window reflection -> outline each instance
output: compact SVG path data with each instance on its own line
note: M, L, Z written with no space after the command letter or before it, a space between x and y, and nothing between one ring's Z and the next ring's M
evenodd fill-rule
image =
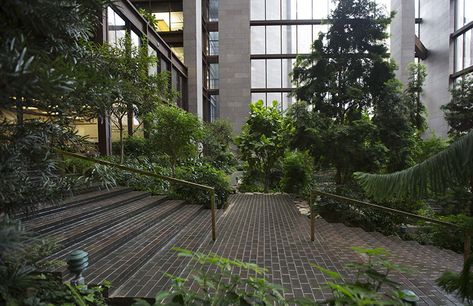
M209 32L209 36L208 53L210 55L218 55L219 53L219 33L217 32Z
M252 26L251 29L251 54L265 54L265 27L263 26Z
M281 52L281 27L279 26L267 26L266 29L266 54L280 54Z
M265 88L266 86L266 69L265 60L251 60L251 87L254 88Z
M281 88L281 59L268 59L266 65L267 69L266 74L267 83L266 88Z
M119 46L119 42L125 37L126 32L125 21L110 7L108 7L107 12L108 34L108 38L107 36L108 43L114 46Z
M208 78L208 88L211 89L218 89L219 87L219 67L218 63L211 63L210 65L209 63Z

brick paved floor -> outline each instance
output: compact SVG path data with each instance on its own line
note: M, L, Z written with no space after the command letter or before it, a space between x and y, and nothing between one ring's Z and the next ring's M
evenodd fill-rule
M201 252L212 252L225 257L253 263L268 269L268 280L283 287L286 298L304 297L320 300L330 297L330 291L324 284L328 279L319 271L311 267L310 262L340 273L347 278L354 276L345 267L348 262L364 260L361 256L351 250L351 246L382 247L389 251L391 260L410 268L411 274L398 273L392 276L404 287L413 290L422 300L422 305L454 305L459 304L455 298L444 294L435 284L435 279L446 270L460 271L462 263L462 255L428 246L422 246L414 242L403 241L339 224L332 224L317 218L315 242L310 242L308 218L300 214L291 197L287 195L237 194L230 197L228 209L217 212L217 241L212 243L210 235L210 211L199 206L160 197L151 197L147 194L119 188L110 191L94 192L72 198L68 205L43 211L35 217L25 220L25 226L41 238L54 238L62 245L61 249L46 259L64 259L72 250L81 249L89 252L90 264L84 275L88 282L98 283L106 279L112 280L111 297L154 297L159 291L168 289L171 285L166 273L186 278L196 266L186 257L178 257L171 247L175 246ZM236 271L244 277L248 276L246 271Z
M291 197L287 195L240 194L231 196L230 206L224 213L220 213L217 225L217 242L211 242L208 231L208 212L202 212L185 230L186 235L177 237L173 245L201 252L213 252L225 257L255 263L268 269L267 278L272 282L283 286L285 298L306 297L320 300L330 296L330 291L324 284L328 279L320 272L308 264L314 263L331 270L336 271L348 278L352 276L345 266L348 262L363 260L360 256L351 250L351 246L384 247L391 253L390 260L412 268L412 274L397 274L393 276L404 287L415 291L421 298L421 304L434 305L456 305L460 303L453 297L445 295L433 282L444 270L460 270L462 260L460 255L410 242L396 240L377 233L369 233L357 228L350 228L340 224L330 224L321 219L316 219L316 241L311 242L309 236L309 220L298 212ZM168 279L164 276L165 272L187 278L193 267L187 258L177 257L173 251L169 250L154 257L138 272L113 293L116 296L134 296L153 297L157 292L170 286Z

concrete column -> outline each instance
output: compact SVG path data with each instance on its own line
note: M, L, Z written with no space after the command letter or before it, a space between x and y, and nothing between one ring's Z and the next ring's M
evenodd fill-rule
M202 0L183 0L184 26L183 33L184 55L185 64L188 68L187 92L188 110L196 115L200 118L203 118L203 87L202 40Z
M405 85L408 81L408 75L407 66L415 60L415 7L414 0L391 0L391 10L395 11L396 15L391 24L391 56L395 61L398 66L398 70L396 72L396 77Z
M219 59L219 106L220 118L228 120L237 134L242 128L241 127L248 117L249 110L251 83L250 48L250 0L221 0L219 3L219 46L220 50Z
M448 129L448 125L444 118L444 113L439 106L449 103L450 97L449 89L450 81L449 76L453 68L453 63L450 57L450 34L453 30L453 15L451 15L450 0L423 0L421 3L421 17L423 21L421 25L421 40L429 52L427 59L421 62L426 66L427 72L427 76L424 88L423 102L424 100L427 110L429 131L434 132L438 136L446 136Z

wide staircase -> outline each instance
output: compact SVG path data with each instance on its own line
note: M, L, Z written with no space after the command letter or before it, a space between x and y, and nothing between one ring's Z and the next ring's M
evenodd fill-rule
M26 227L34 232L38 238L49 238L57 242L60 249L44 260L64 260L74 250L80 249L89 253L89 266L83 275L88 283L97 284L105 280L111 281L112 285L109 294L117 303L129 304L135 297L151 298L161 290L169 288L171 284L167 273L186 278L195 266L187 257L178 257L171 247L175 246L201 252L213 252L222 256L257 264L268 269L267 278L272 282L281 285L287 298L304 297L320 300L330 297L330 290L323 284L330 280L319 271L311 267L310 262L338 272L347 277L352 277L351 271L345 267L347 263L366 259L354 252L351 246L382 247L389 251L391 260L406 267L411 272L394 274L393 278L400 283L402 288L413 290L421 299L421 304L432 305L454 305L461 304L452 296L447 295L435 285L435 279L446 270L459 271L462 265L462 256L453 252L385 236L381 234L326 221L320 218L315 220L315 239L311 242L309 218L300 214L290 195L238 194L231 196L228 208L217 213L217 241L211 241L210 210L197 205L120 187L108 190L94 190L72 197L60 205L39 210L34 216L24 220ZM65 267L61 266L55 270L62 273L65 280L72 278ZM242 276L248 276L245 271L241 271Z

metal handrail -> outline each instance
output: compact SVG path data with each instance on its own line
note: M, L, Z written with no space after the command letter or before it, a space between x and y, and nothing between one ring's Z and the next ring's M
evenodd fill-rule
M122 165L98 159L85 156L80 154L64 151L56 148L55 151L59 154L76 158L111 167L114 167L126 171L157 178L169 181L175 183L192 187L203 190L209 192L211 213L211 220L212 240L215 241L216 239L216 226L215 197L215 188L210 186L205 185L191 182L176 178L162 175L155 173L134 168L129 167Z
M427 222L441 225L452 228L458 229L462 230L462 227L456 224L415 214L408 212L391 208L346 197L335 194L325 192L317 190L313 190L310 194L309 204L310 208L311 220L311 241L314 241L315 237L315 214L313 208L313 201L315 196L318 195L326 196L340 201L355 205L362 206L379 210L386 212L392 213L403 216L413 218ZM471 233L468 231L464 231L464 261L468 258L470 254L471 238Z

